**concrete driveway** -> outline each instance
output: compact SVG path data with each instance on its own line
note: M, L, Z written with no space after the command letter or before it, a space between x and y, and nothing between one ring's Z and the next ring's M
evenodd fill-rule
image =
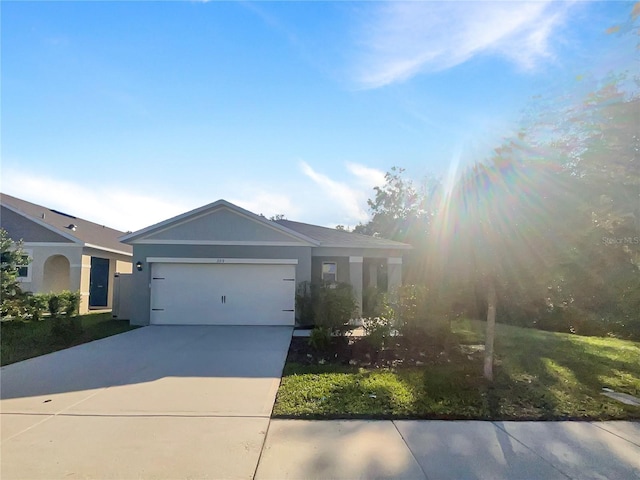
M42 478L251 478L254 474L263 444L292 333L287 327L151 326L1 368L1 479Z

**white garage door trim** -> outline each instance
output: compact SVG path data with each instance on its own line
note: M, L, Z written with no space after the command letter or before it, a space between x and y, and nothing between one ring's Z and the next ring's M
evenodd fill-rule
M147 260L151 265L150 323L160 325L295 325L295 271L296 259L165 258L150 256Z

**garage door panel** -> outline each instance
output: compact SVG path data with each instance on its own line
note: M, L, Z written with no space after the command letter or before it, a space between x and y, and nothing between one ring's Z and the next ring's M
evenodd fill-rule
M201 324L224 325L294 325L295 279L295 265L254 264L168 264L158 263L152 265L151 302L151 324Z

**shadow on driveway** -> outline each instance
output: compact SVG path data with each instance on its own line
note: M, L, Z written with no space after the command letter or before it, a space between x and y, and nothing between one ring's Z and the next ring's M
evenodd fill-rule
M101 394L102 404L93 400L95 413L124 412L161 412L226 414L233 411L234 403L241 407L238 414L262 414L273 393L273 383L280 380L292 333L292 327L220 326L150 326L3 367L0 371L2 410L9 413L41 411L47 413L71 406L84 397L94 395L97 389L110 388ZM216 400L223 409L216 413ZM74 393L67 400L60 401L65 395Z

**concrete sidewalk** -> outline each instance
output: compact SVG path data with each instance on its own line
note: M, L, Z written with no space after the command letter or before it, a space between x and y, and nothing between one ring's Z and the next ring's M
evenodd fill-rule
M372 479L377 478L430 479L582 479L640 479L640 422L498 422L464 421L326 421L272 420L256 473L256 479Z

